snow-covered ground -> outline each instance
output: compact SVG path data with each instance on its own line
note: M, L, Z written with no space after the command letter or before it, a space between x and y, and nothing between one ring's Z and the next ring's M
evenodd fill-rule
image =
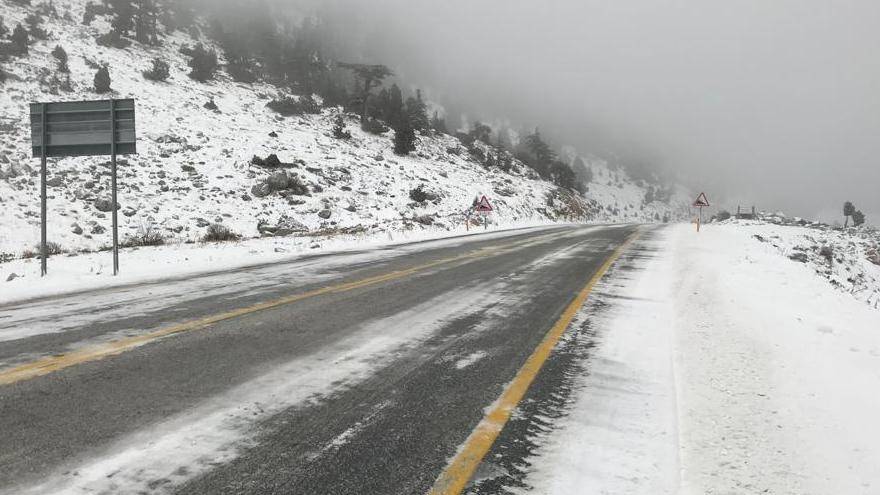
M392 152L391 134L377 137L361 131L354 116L346 116L352 140L333 139L331 129L340 109L327 107L320 114L284 118L265 107L268 102L285 94L273 85L235 83L221 70L214 81L201 84L188 77L187 58L179 48L209 41L178 32L166 37L158 48L134 43L126 49L98 47L94 38L110 30L107 16L99 16L89 27L80 24L86 0L55 0L58 17L46 17L43 25L50 39L34 41L26 58L13 58L2 67L10 75L0 94L0 258L17 258L39 241L39 162L31 157L28 102L133 97L137 100L138 155L126 156L120 167L120 226L123 240L148 227L158 231L172 243L201 239L209 223L221 223L247 238L259 236L258 224L296 232L355 230L370 233L421 229L448 230L463 222L462 214L477 194L486 194L496 209L493 218L500 223L576 221L656 221L665 216L680 218L685 202L681 192L668 201L644 203L648 185L630 179L625 172L599 159L587 159L595 177L584 202L586 214L573 217L565 202L551 199L556 188L517 161L511 172L485 166L455 138L447 135L420 137L417 152L402 158ZM101 249L111 243L109 213L96 207L110 196L107 157L51 159L49 166L49 239L70 252ZM272 153L287 165L282 170L298 177L308 188L308 194L296 195L281 191L260 198L253 188L280 170L252 165L254 155L264 158ZM68 51L72 92L59 91L52 51L58 44ZM1 0L0 15L10 29L23 21L32 8ZM167 82L150 82L141 75L156 56L169 62L171 75ZM109 64L113 94L97 95L92 88L96 65ZM422 185L433 197L421 203L411 200L410 191ZM211 99L218 105L216 111L203 107Z
M880 231L861 228L840 229L822 225L813 225L806 227L777 224L775 217L773 222L729 220L728 223L743 225L752 232L752 239L766 244L767 249L782 255L790 260L802 263L810 270L841 291L845 292L875 308L880 308Z
M754 238L756 234L792 246L815 233L809 228L785 227L748 222L705 226L699 235L687 224L669 229L658 238L643 243L639 270L616 271L617 277L599 289L596 297L612 303L593 325L599 330L598 343L587 363L590 372L581 378L578 395L565 419L543 438L527 480L531 493L562 494L676 493L691 494L872 494L880 492L880 373L880 312L845 290L839 290L810 265L787 258L788 252Z

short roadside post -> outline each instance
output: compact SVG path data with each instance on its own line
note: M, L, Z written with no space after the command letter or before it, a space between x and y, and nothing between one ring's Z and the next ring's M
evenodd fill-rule
M698 208L699 214L697 220L697 232L699 232L701 227L702 219L702 208L710 206L709 202L704 192L701 192L700 194L694 202L693 206Z
M41 276L47 275L47 185L47 157L65 157L111 155L111 205L113 249L113 272L116 276L119 271L118 246L117 181L117 154L136 154L135 103L133 99L45 103L32 103L30 109L33 157L41 157Z

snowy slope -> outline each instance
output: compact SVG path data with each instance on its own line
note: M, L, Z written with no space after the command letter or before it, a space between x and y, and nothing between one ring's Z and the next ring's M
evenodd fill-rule
M623 264L627 265L599 288L594 304L608 309L590 314L597 332L596 345L585 364L590 373L578 378L579 390L566 417L538 439L537 457L531 458L526 492L559 495L587 493L672 494L734 493L739 494L875 494L880 488L880 428L880 401L874 391L880 389L880 312L832 284L811 266L788 258L775 247L753 236L767 236L778 244L797 245L815 233L808 228L749 223L708 224L699 235L691 226L679 225L643 242Z
M765 249L780 256L780 263L802 264L805 271L811 272L840 291L844 292L876 309L880 308L880 232L872 229L840 229L821 224L809 224L801 226L779 224L788 222L770 216L767 221L729 220L721 225L739 226L741 231L751 232L749 243L761 245Z
M354 137L350 143L334 139L330 131L338 109L325 109L321 115L283 118L265 107L268 102L282 93L274 85L233 83L221 70L215 81L203 84L188 78L187 59L178 49L196 42L180 31L166 38L162 47L146 47L135 43L123 50L97 46L95 38L109 29L107 19L100 17L89 26L80 25L85 0L54 1L59 17L46 19L44 26L51 39L32 43L29 57L12 60L4 65L10 78L2 88L0 115L0 252L13 257L34 246L39 240L39 161L30 157L27 102L102 98L92 88L96 64L109 63L114 98L136 97L140 155L126 157L120 173L121 238L135 234L147 225L158 229L171 240L192 241L202 237L207 223L222 223L246 237L258 237L257 222L273 225L284 223L312 231L334 232L338 229L373 232L431 227L442 230L464 221L461 213L478 193L490 196L496 207L495 222L616 221L652 221L668 212L675 219L681 208L658 203L640 212L645 192L618 171L614 185L596 183L586 198L591 201L586 217L571 218L559 205L547 206L547 196L555 188L519 164L512 173L486 169L475 161L454 137L421 137L418 152L405 158L393 155L390 137L361 133L353 116L346 117ZM72 158L50 161L49 238L69 251L94 250L110 244L109 214L96 210L95 201L109 197L107 158ZM250 190L273 171L249 164L254 155L264 157L273 153L310 187L311 195L254 197ZM57 92L52 83L55 62L50 53L56 45L63 46L69 55L73 92ZM141 74L157 56L171 64L171 76L166 83L146 81ZM8 0L0 1L0 12L10 30L30 12ZM421 184L438 196L437 202L413 203L408 192ZM219 108L216 112L202 107L212 97ZM608 165L594 163L596 175L601 178Z

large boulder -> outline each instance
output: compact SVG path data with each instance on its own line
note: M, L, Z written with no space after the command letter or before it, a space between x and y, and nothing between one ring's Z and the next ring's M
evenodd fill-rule
M271 193L271 189L268 183L264 182L260 182L256 184L251 188L251 193L254 197L261 198L269 196Z
M287 236L299 232L304 232L308 231L308 227L293 217L283 215L275 225L272 225L267 222L262 222L258 224L258 230L261 235L266 236Z
M113 207L112 201L107 198L99 198L95 200L94 206L97 210L103 212L108 212L112 211ZM116 206L117 211L121 208L118 202Z
M281 167L282 163L276 154L269 154L264 161L264 166L271 168Z

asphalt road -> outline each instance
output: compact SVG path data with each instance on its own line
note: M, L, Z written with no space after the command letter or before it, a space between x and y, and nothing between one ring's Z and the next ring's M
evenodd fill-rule
M608 258L638 228L631 225L524 230L335 255L322 256L202 276L0 306L0 493L177 493L408 494L425 493L573 299ZM553 370L565 366L565 357L553 354L529 394L554 395ZM471 492L503 493L501 485L470 486Z

